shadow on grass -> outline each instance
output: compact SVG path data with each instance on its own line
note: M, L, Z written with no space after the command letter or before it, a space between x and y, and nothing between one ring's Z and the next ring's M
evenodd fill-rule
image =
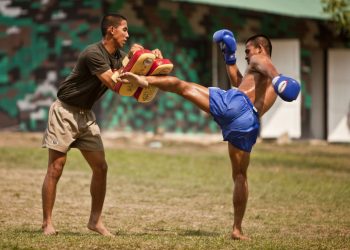
M41 236L48 237L65 236L72 236L70 237L78 236L95 235L99 236L99 234L90 233L92 234L90 234L78 232L62 231L58 230L56 235L44 235L41 229L34 230L28 229L18 229L13 231L16 233L23 234L24 234L32 236Z
M182 232L178 233L178 235L183 236L198 236L203 237L201 236L212 237L216 237L220 235L219 233L215 232L211 232L200 230L182 230Z
M220 234L216 232L212 232L201 230L194 230L188 229L184 230L178 229L171 230L163 229L148 229L144 231L146 232L133 232L119 231L114 235L119 236L127 237L130 236L132 237L135 236L139 237L140 236L172 236L191 237L215 237L220 236Z
M159 229L146 229L142 232L136 232L128 231L120 230L122 231L113 232L113 235L117 237L119 236L124 237L136 237L159 236L169 236L192 237L217 237L221 235L217 232L214 232L202 230L182 229L165 229L161 228ZM44 235L41 229L34 230L32 229L17 229L13 232L19 235L26 235L30 237L35 237L39 236L52 238L57 237L62 237L60 236L67 237L102 237L98 234L93 232L83 232L61 231L58 230L58 233L54 235Z

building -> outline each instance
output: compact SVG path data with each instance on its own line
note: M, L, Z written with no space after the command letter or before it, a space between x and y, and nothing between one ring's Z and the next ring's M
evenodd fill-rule
M233 31L240 45L237 53L239 66L242 70L245 66L241 47L249 36L256 33L264 33L273 39L273 60L278 67L279 71L299 79L302 84L302 94L297 101L291 104L279 102L275 109L262 120L261 138L276 138L286 133L293 138L323 139L333 142L350 142L350 79L349 67L350 63L350 42L336 33L328 18L322 11L321 0L296 1L278 0L247 0L243 1L205 0L172 1L168 0L102 1L59 1L49 0L40 2L27 0L19 1L0 1L0 94L0 129L39 131L45 129L48 106L55 97L55 92L60 81L69 73L79 52L88 44L100 40L99 22L102 15L108 11L119 12L127 16L131 37L129 46L132 42L142 43L147 48L159 48L175 65L173 74L181 78L200 83L207 86L216 85L225 88L229 88L220 53L212 42L212 34L218 29L227 28ZM156 131L160 129L170 132L181 133L219 133L219 128L213 121L190 103L175 95L167 93L159 93L153 102L141 105L131 98L116 96L110 91L95 107L102 129L124 131Z

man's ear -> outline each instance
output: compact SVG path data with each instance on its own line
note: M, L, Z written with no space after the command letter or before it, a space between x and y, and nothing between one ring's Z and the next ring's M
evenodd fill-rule
M259 52L259 54L264 53L262 54L267 54L267 53L265 49L262 45L259 44L258 46Z
M113 26L109 26L111 27L108 27L107 32L113 34L114 33L113 28Z

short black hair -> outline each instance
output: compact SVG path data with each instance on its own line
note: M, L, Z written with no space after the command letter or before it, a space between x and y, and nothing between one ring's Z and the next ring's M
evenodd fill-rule
M258 45L261 45L271 57L272 53L272 45L270 39L265 35L261 34L257 34L257 35L252 36L246 40L245 44L246 44L251 41L255 47L258 47Z
M105 15L104 15L101 21L101 32L103 37L106 35L108 27L112 26L116 26L117 27L121 24L122 20L127 20L125 16L115 13L109 13Z

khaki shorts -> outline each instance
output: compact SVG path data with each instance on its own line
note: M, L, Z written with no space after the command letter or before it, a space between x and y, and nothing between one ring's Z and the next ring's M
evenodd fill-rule
M95 151L103 151L104 149L99 127L96 122L95 114L90 110L85 110L65 104L58 100L56 100L51 106L49 111L48 124L43 138L42 147L51 149L65 153L69 151L70 148L77 148L82 150Z

